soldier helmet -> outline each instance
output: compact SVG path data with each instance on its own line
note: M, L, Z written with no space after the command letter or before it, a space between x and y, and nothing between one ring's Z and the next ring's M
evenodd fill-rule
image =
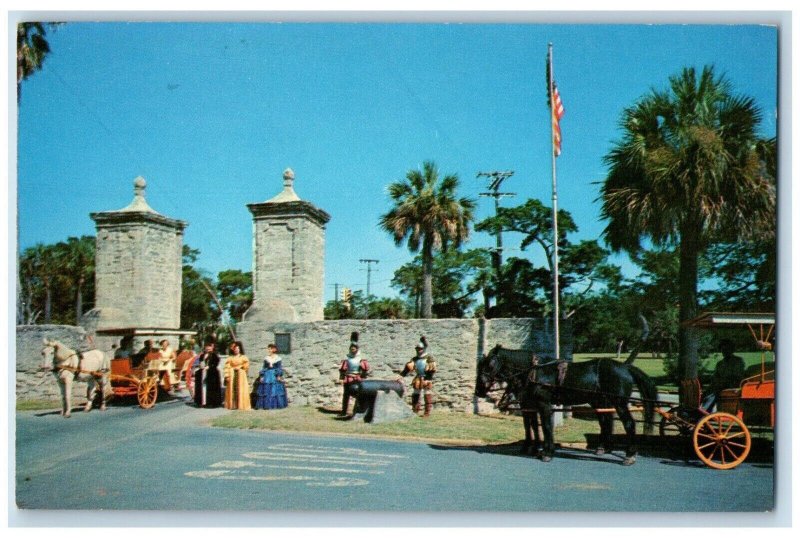
M359 340L359 333L355 331L351 333L350 342L350 347L354 346L359 349L358 338Z
M415 345L415 349L427 349L428 345L427 341L424 335L420 337L420 341Z

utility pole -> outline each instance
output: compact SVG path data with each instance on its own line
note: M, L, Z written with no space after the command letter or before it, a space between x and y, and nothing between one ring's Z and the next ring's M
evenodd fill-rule
M371 268L373 263L377 264L380 261L376 259L360 259L359 262L367 264L367 279L366 300L365 315L365 319L368 319L369 315L370 291L371 272L372 270Z
M480 196L494 198L495 212L495 218L498 215L500 206L499 200L503 197L513 197L517 193L505 193L499 192L500 187L504 180L514 175L514 170L502 171L478 172L476 178L487 177L490 181L488 186L489 192L481 192ZM495 230L496 246L492 251L492 264L496 275L497 287L495 301L496 305L500 302L502 255L503 251L502 232L501 226L498 224Z

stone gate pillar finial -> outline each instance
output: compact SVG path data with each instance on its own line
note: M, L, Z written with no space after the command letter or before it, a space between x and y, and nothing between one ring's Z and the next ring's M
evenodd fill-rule
M293 183L295 178L295 174L291 168L287 168L283 173L284 187L285 188L293 189Z
M283 190L278 195L267 201L270 203L278 203L300 201L300 199L295 192L293 188L293 184L295 179L295 173L291 168L287 168L283 173Z
M144 198L144 195L146 187L146 180L141 176L139 176L134 179L134 196L137 198Z

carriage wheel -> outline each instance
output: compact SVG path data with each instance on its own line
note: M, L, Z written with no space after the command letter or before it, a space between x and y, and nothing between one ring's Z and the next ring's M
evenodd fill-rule
M157 399L158 391L158 378L153 376L143 379L138 386L137 396L140 407L144 409L152 408Z
M669 409L666 416L662 415L659 426L659 432L661 437L669 437L678 436L687 438L693 433L696 423L701 419L703 415L699 410L689 408L682 406L676 406Z
M699 422L694 431L693 438L695 451L698 457L708 466L717 469L732 469L744 461L749 453L751 446L751 437L748 428L738 417L727 413L717 412L704 417Z

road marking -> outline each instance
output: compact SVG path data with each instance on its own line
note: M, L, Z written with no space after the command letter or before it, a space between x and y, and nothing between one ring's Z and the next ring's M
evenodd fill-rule
M247 475L225 470L205 470L201 471L190 471L185 473L185 476L207 479L230 480L261 481L293 481L306 482L306 486L317 487L333 487L356 486L363 486L369 484L369 481L355 478L337 477L329 479L319 476L291 476L284 475L280 476L270 475Z
M267 447L268 451L249 452L242 454L243 460L223 460L211 464L208 469L185 472L185 476L202 479L225 480L274 481L304 482L307 487L340 487L363 486L370 484L369 480L347 476L336 476L342 474L377 475L385 472L375 467L386 467L407 456L392 454L372 453L362 449L325 446L285 444L275 444ZM260 474L274 469L289 472L314 473L312 474ZM288 462L285 464L260 463L264 461Z
M559 489L564 490L609 490L612 488L608 485L595 482L589 483L571 483L555 486Z
M356 459L336 457L334 456L323 456L312 454L290 453L251 452L250 452L243 454L245 458L264 460L285 461L292 461L305 460L309 461L350 465L373 467L388 466L392 462L384 461L363 461Z
M253 468L269 468L297 470L316 471L322 471L357 474L384 474L384 471L376 470L366 470L346 468L328 467L303 466L289 465L261 464L247 461L226 460L209 465L213 468L228 468L232 469Z

